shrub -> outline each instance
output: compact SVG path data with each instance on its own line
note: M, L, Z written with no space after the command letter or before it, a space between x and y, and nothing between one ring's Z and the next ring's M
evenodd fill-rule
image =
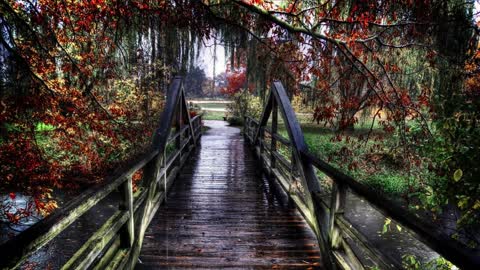
M242 90L232 95L232 100L233 102L227 105L227 120L230 124L235 125L239 125L243 124L245 116L250 116L254 118L259 118L262 112L262 103L260 97L258 97L246 90Z
M292 106L295 112L300 113L313 113L313 111L312 107L307 104L306 103L306 97L303 95L305 94L296 94L298 95L294 95L292 99Z

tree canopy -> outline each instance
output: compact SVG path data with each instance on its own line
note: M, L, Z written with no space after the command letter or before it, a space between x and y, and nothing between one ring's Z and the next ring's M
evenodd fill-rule
M302 93L304 85L313 91L308 100L314 104L313 120L337 131L339 138L352 131L363 115L370 115L370 131L379 124L383 131L382 136L396 136L397 140L391 149L403 157L406 168L426 167L444 180L423 186L424 190L437 194L424 197L425 208L436 209L448 203L456 205L462 214L459 223L468 226L478 225L480 210L480 168L478 164L480 149L479 114L480 110L478 25L475 2L462 0L435 1L309 0L281 1L257 0L150 0L29 1L5 0L0 2L0 134L1 190L15 196L15 191L30 194L36 199L28 207L51 213L56 205L50 198L53 188L87 185L98 182L118 165L148 146L149 135L158 122L166 86L173 75L187 75L187 86L194 95L200 94L205 74L197 66L198 55L206 40L215 40L215 45L226 47L229 77L225 92L232 94L247 88L264 100L270 83L274 80L282 80L292 96ZM7 217L14 222L28 212L24 209ZM363 142L372 139L372 131L361 137ZM10 213L11 205L3 205L4 211ZM428 157L420 155L418 151L429 151Z

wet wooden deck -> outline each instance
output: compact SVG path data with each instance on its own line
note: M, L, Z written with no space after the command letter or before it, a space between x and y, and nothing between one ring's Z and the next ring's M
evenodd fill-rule
M172 187L166 203L157 212L146 233L137 269L222 268L256 269L260 268L279 269L319 269L320 254L315 236L294 206L290 203L279 187L261 175L261 169L237 128L228 127L224 121L205 121L205 125L212 128L201 137L201 145L184 168Z

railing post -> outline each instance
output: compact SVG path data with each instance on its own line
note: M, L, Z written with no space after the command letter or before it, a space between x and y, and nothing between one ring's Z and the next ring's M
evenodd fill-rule
M330 208L329 229L328 227L330 245L332 249L338 249L341 243L341 231L335 223L337 217L344 214L345 206L347 191L347 186L341 183L334 182L333 187L331 199Z
M123 193L122 210L127 211L129 215L129 218L125 225L125 226L121 234L121 240L122 246L128 248L133 246L134 240L134 220L133 197L132 175L130 175L122 185Z
M249 124L250 137L250 141L251 143L255 143L254 140L255 129L252 127L254 127L252 119L250 119Z
M164 182L163 190L165 193L165 203L167 200L167 195L166 197L167 187L167 164L166 153L166 149L167 148L163 149L162 158L162 166L164 171L163 178L163 184Z
M252 122L250 118L248 120L248 126L247 124L248 131L247 136L249 140L250 143L254 142L252 140Z
M199 121L201 121L201 115L200 115L196 118L195 117L195 121L193 121L192 125L194 126L193 131L194 129L193 140L196 140L198 132L199 132L198 127L199 129ZM201 130L200 131L201 133Z
M294 151L295 151L292 147L291 152L291 156L290 177L291 175L290 184L290 191L292 190L291 188L294 183L294 181L296 181L295 169L296 163L295 155Z
M260 131L258 141L259 141L259 145L260 149L259 155L261 158L264 151L263 146L264 148L265 138L264 140L265 136L265 131L263 126L259 126L258 128Z
M276 168L275 167L275 156L274 154L276 150L276 140L275 135L277 134L278 118L278 105L275 99L272 100L273 103L272 106L273 106L272 115L272 121L271 140L271 149L270 164L272 169Z
M182 106L183 104L182 99L181 97L179 103L177 106L177 110L176 125L176 130L177 132L181 132L182 128ZM182 135L184 134L179 134L175 140L175 145L176 149L180 150L182 145ZM175 162L176 166L180 166L182 158L182 152L181 150Z
M253 143L253 124L252 119L249 119L248 128L248 133L249 131L248 135L250 143Z
M244 127L243 134L245 139L248 139L248 131L249 133L248 124L248 120L250 119L246 116L245 115L244 122Z

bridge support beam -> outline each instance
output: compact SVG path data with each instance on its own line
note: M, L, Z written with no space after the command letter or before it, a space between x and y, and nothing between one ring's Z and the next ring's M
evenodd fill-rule
M133 194L132 175L130 175L126 181L122 184L123 194L123 203L122 210L127 212L129 217L121 233L121 237L122 247L129 248L133 246L134 240L134 217L133 198Z
M278 110L280 112L289 137L292 151L291 164L291 177L289 186L286 190L294 201L309 224L317 236L320 249L323 257L322 259L325 267L332 270L336 269L330 243L328 220L319 220L317 214L320 211L313 200L313 194L320 192L320 186L312 165L302 158L301 152L307 150L307 146L304 139L300 126L285 90L279 81L276 81L272 84L271 91L256 130L255 136L251 139L251 143L255 145L259 144L260 150L260 158L263 158L263 143L264 130L271 114L272 116L272 124L270 153L268 165L270 173L275 174L276 156L275 158L276 146L276 139L278 128ZM302 195L295 194L299 192L293 188L303 187L305 190ZM246 130L247 136L251 130ZM295 176L297 171L298 177Z

